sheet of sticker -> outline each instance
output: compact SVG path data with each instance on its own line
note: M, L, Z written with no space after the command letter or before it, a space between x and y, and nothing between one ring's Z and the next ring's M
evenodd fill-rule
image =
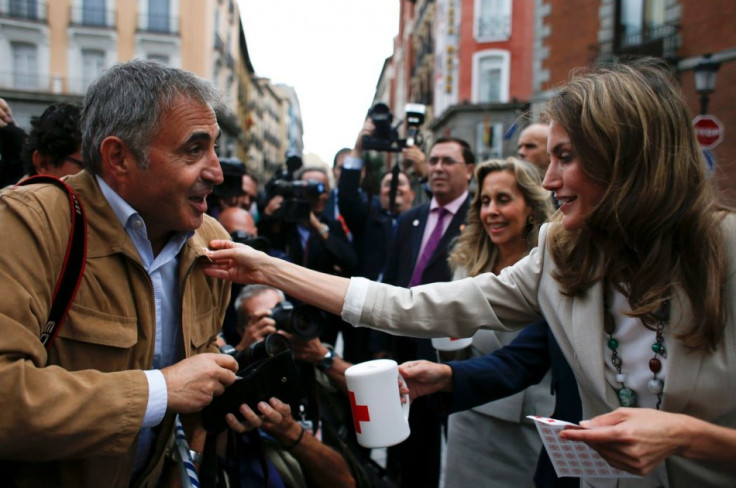
M605 478L640 478L639 476L611 467L600 455L585 443L581 442L563 439L559 436L559 432L566 426L580 427L575 424L550 418L529 415L528 418L534 421L558 477Z

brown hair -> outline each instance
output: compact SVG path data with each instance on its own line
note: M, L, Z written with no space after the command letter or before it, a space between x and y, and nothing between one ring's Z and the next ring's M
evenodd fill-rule
M631 62L595 67L589 71L575 73L569 83L549 101L547 114L567 131L583 172L591 178L606 185L603 198L587 217L583 227L570 233L557 224L550 231L550 250L559 270L556 277L566 295L583 295L595 281L602 279L626 295L632 310L631 315L640 319L651 328L656 321L655 313L663 302L673 296L675 287L681 287L691 303L694 320L679 337L691 349L715 348L723 334L727 305L724 290L726 267L723 237L719 222L723 215L714 190L706 177L704 159L690 122L691 116L680 91L663 63L649 58Z

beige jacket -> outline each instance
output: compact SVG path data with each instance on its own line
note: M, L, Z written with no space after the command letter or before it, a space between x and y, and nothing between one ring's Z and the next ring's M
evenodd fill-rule
M453 282L424 285L409 290L370 282L359 322L392 333L398 332L418 337L469 336L478 329L513 330L545 317L578 381L585 419L619 408L616 393L606 380L604 359L608 358L603 329L603 283L595 283L583 298L562 296L554 276L556 267L545 245L548 225L540 231L539 245L530 255L495 276L488 274ZM728 321L720 347L712 354L687 352L680 340L672 339L667 342L668 370L661 410L688 414L716 424L736 428L736 337L736 216L730 214L722 222L726 243L728 274L726 299L729 304ZM736 487L736 472L672 455L665 463L671 488L688 488L693 486ZM687 298L681 293L672 298L671 320L668 325L670 337L695 320ZM588 480L592 486L648 487L652 485L643 480ZM343 319L353 323L352 308L343 310Z
M155 326L153 287L134 247L101 192L93 176L84 171L65 180L79 193L88 219L86 269L78 294L48 356L38 338L45 323L69 236L70 209L66 193L51 185L7 189L0 193L0 284L0 411L0 459L13 459L18 486L129 487L137 437L147 405L148 387L143 370L152 368ZM218 351L213 342L221 326L229 296L230 284L204 276L197 263L203 247L213 238L228 238L227 232L209 216L180 252L179 287L182 299L181 313L185 355ZM160 473L165 442L171 433L172 415L168 413L161 425L157 446L140 484L146 486Z

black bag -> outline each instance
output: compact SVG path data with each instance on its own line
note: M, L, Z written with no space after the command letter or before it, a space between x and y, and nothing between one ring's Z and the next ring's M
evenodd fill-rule
M211 403L202 410L202 420L204 428L211 433L218 433L226 428L225 415L232 412L242 421L242 416L238 411L241 404L246 403L254 412L258 413L257 404L262 401L268 401L272 396L291 405L292 411L298 411L298 401L304 394L287 340L284 336L277 334L270 334L261 342L254 344L251 348L240 353L237 357L240 367L238 374L240 378L227 388L223 394L215 397Z

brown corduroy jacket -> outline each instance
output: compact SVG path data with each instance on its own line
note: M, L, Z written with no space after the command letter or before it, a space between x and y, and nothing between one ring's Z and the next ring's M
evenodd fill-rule
M88 218L86 267L82 282L66 320L47 355L38 338L48 316L56 281L60 272L70 231L70 210L67 195L54 185L36 185L7 189L0 193L0 284L0 446L0 458L11 466L17 486L130 487L136 443L148 401L148 384L143 370L153 369L155 318L153 287L134 246L105 199L94 176L84 171L65 180L78 192ZM214 341L219 331L229 299L230 284L204 275L198 263L204 246L213 238L228 239L226 231L207 215L203 224L186 243L180 253L179 285L184 356L217 351ZM136 486L153 486L162 468L165 445L171 434L173 414L168 413L158 428L158 438L151 458Z

